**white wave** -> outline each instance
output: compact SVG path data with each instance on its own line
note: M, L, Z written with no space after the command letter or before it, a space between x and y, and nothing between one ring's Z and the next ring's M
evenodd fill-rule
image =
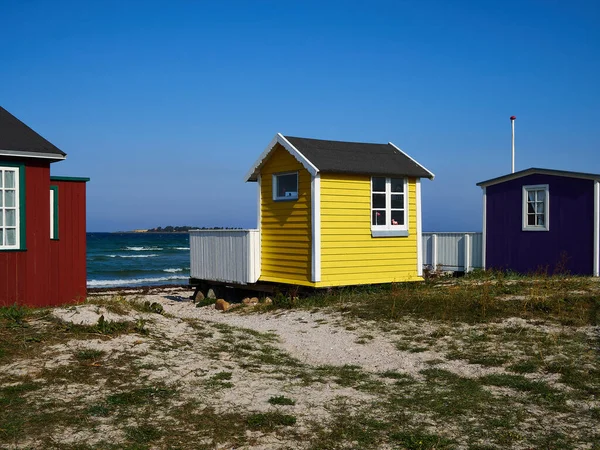
M190 247L177 247L174 249L179 250L190 250Z
M147 254L143 255L106 255L107 257L114 258L141 258L156 257L159 255L155 254Z
M186 280L190 277L185 276L176 275L172 276L158 277L150 278L128 279L104 280L87 280L87 287L108 287L123 286L142 285L151 284L169 281L180 280Z
M185 269L181 268L166 268L168 269L163 269L164 272L174 273L177 272L181 272Z
M163 250L163 248L157 247L125 247L125 250L134 251L158 251Z

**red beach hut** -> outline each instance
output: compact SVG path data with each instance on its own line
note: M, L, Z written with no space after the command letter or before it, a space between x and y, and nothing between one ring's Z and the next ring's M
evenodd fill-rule
M66 154L0 106L0 306L16 304L31 306L49 306L83 301L86 296L86 183L89 178L54 177L50 175L50 164L66 159Z

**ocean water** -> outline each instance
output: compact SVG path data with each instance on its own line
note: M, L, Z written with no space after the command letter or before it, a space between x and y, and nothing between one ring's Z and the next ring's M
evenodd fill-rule
M91 288L99 287L144 286L174 284L185 284L189 278L190 257L189 242L189 235L185 233L87 233L87 285Z

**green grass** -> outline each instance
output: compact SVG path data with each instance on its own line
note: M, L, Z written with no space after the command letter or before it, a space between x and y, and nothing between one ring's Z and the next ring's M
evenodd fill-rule
M299 308L310 309L317 307L334 307L349 316L372 320L385 320L398 321L407 316L418 318L451 322L458 321L472 324L490 322L512 317L531 319L554 320L565 325L596 325L600 319L600 300L597 283L590 278L558 276L525 277L499 272L481 272L456 279L335 289L330 291L292 299L277 296L269 310L280 308L287 309ZM515 299L511 296L526 296L527 300Z
M147 386L149 387L144 387L120 392L110 395L106 398L106 404L113 406L119 407L123 406L140 405L152 403L160 403L164 400L174 396L175 391L162 386Z
M250 429L260 429L264 431L272 430L283 425L287 427L295 425L297 420L295 416L273 412L268 412L266 413L258 413L249 415L247 419L247 423Z
M295 405L296 402L292 399L286 397L282 395L278 396L269 397L268 402L269 403L273 405Z
M79 351L75 355L76 359L83 361L97 361L107 353L103 350L91 349L84 349Z

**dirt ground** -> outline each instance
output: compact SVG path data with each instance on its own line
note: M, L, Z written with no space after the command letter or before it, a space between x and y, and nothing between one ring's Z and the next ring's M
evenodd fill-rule
M240 306L224 313L211 306L198 307L189 299L190 291L176 286L145 294L135 291L93 293L85 304L36 312L4 332L23 339L23 348L0 359L0 400L6 411L0 415L0 443L3 448L236 448L267 449L292 448L599 448L600 401L598 393L598 326L568 326L513 317L490 323L471 325L413 318L395 322L366 320L346 315L343 308L280 309ZM572 366L580 367L574 376Z

